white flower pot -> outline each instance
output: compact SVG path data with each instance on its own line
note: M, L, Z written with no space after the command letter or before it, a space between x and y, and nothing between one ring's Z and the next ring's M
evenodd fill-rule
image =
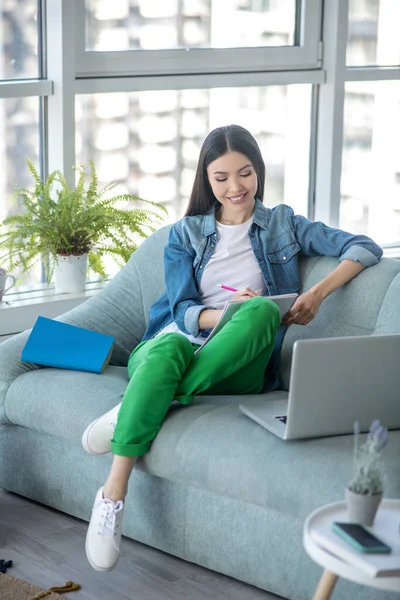
M58 255L57 259L58 263L55 267L54 273L55 279L55 287L56 293L80 293L84 291L86 286L88 259L88 254L76 256L66 256Z
M352 491L346 487L345 493L345 497L347 505L347 510L349 522L358 523L368 526L372 526L374 521L375 516L382 498L382 494L359 494Z

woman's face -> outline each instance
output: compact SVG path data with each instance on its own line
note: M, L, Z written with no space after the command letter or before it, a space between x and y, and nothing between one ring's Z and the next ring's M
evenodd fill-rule
M229 151L208 165L207 172L209 182L215 197L222 205L223 212L233 215L238 214L251 214L254 209L254 205L257 188L257 176L254 167L248 158L244 155L237 152Z

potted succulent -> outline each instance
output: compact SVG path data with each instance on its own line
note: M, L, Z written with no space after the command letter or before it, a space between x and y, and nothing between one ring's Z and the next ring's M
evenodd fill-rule
M382 498L383 486L381 467L381 459L382 451L388 441L388 430L380 424L379 420L375 420L371 425L370 430L364 443L360 444L359 439L359 425L357 421L354 425L354 449L353 476L346 489L346 500L347 504L349 521L354 522L361 523L368 526L372 526L376 513Z
M115 187L116 181L99 188L95 165L90 161L90 182L86 185L87 174L84 166L73 167L78 173L78 180L75 188L70 187L60 170L53 171L44 182L32 163L28 160L29 169L34 181L34 190L18 189L17 194L21 201L21 209L18 214L7 217L0 225L0 259L7 260L9 271L19 267L22 273L20 281L42 260L47 280L51 281L54 272L57 292L79 292L85 290L87 266L104 280L107 274L103 257L110 256L118 266L122 267L137 248L139 242L163 223L165 207L150 201L126 194L108 197L108 193ZM139 203L138 207L120 208L122 203Z

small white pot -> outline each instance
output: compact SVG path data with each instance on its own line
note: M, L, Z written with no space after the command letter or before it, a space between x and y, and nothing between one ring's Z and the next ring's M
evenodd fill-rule
M372 526L380 503L382 498L382 494L359 494L352 491L346 486L345 497L347 505L347 510L349 522L362 524L368 526Z
M58 255L57 258L58 264L56 264L54 272L55 280L55 287L56 293L80 293L85 291L87 277L88 255L84 254L85 255L73 256L74 255L68 256Z

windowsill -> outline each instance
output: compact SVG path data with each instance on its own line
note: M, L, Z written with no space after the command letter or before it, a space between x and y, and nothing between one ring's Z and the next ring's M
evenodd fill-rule
M30 328L33 326L38 316L44 316L50 318L56 317L68 311L82 303L102 289L105 284L97 282L96 283L88 284L85 291L79 294L56 294L54 288L45 288L30 292L7 294L3 297L3 302L0 303L0 336L6 336L15 334Z

